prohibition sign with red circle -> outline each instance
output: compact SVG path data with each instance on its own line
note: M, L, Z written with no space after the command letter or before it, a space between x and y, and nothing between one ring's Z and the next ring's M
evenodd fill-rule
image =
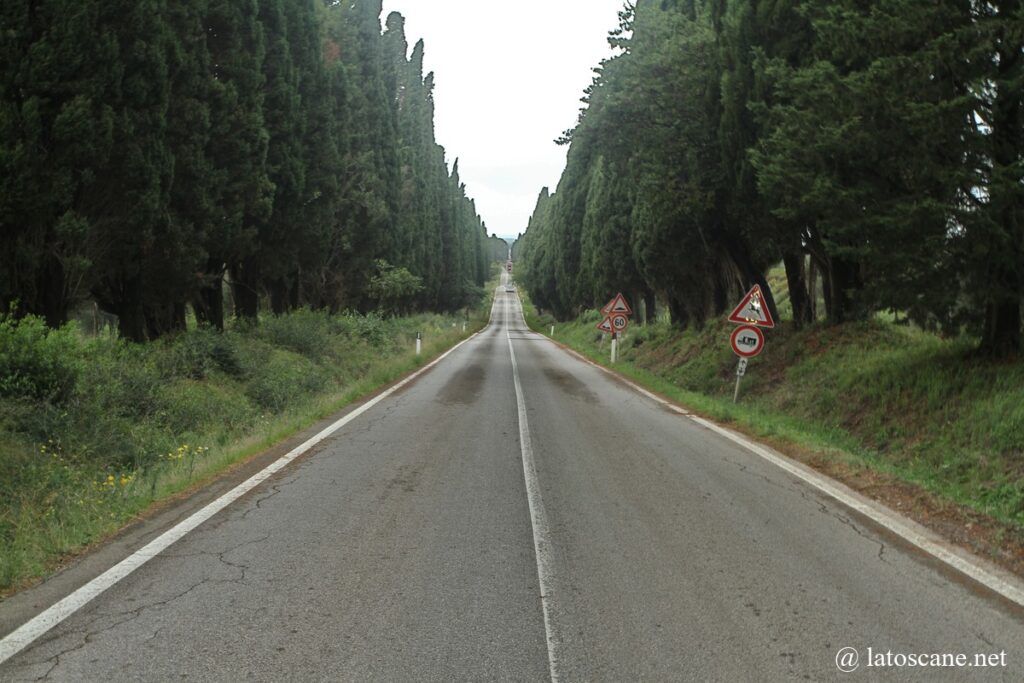
M744 325L735 329L730 337L730 341L733 351L739 356L743 358L751 358L757 355L763 350L765 343L764 335L759 328L752 325Z
M620 313L616 313L611 316L611 321L613 329L617 332L623 332L628 327L629 321L627 315Z

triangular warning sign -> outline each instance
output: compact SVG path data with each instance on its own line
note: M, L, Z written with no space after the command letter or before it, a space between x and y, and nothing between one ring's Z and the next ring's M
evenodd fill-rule
M632 310L621 293L619 293L601 309L604 314L618 313L623 313L628 316L632 314Z
M597 325L597 329L610 334L615 332L612 321L610 316L606 315L602 322Z
M728 321L736 323L753 325L768 328L774 328L774 321L764 299L760 286L755 284L729 316Z

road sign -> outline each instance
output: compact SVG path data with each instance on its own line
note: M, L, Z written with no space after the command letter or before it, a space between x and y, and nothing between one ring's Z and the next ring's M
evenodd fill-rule
M605 316L601 323L596 326L599 330L610 334L616 332L612 324L611 316Z
M728 321L745 325L752 325L769 328L774 328L774 321L764 299L760 286L755 284L729 316Z
M745 357L741 357L738 364L736 373L737 377L741 377L745 375L748 363L748 359Z
M756 356L763 350L765 342L764 336L760 329L752 325L744 325L735 329L732 334L730 340L732 348L736 354L742 358L750 358Z
M623 313L614 313L609 316L614 331L619 333L623 332L627 329L629 322L627 315Z
M632 313L632 310L621 293L619 293L601 309L603 314L622 313L629 317Z

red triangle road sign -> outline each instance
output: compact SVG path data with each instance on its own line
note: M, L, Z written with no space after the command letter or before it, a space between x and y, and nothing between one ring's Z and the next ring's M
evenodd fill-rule
M760 286L755 284L728 317L728 321L745 325L753 325L768 328L774 328L775 324L770 312L765 302Z
M601 309L603 313L607 314L618 313L623 313L627 316L632 315L633 311L632 310L621 293L619 293Z
M611 316L606 315L602 321L602 322L597 325L597 329L610 334L615 332L612 322Z

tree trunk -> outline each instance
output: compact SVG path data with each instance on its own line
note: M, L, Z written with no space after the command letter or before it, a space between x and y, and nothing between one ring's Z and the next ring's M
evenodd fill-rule
M811 323L818 319L818 276L819 270L816 259L813 256L808 259L808 309Z
M55 329L67 322L68 312L68 302L65 293L66 281L64 269L59 260L54 257L46 257L39 281L40 303L40 310L48 326Z
M193 305L197 320L201 324L207 324L211 325L220 331L224 331L223 274L223 270L219 267L219 272L215 271L210 274L212 278L209 285L202 287L195 298Z
M992 181L990 186L992 219L1000 227L991 231L987 246L989 250L984 332L979 351L988 356L1006 358L1017 355L1022 350L1021 317L1021 298L1024 293L1024 261L1024 174L1020 169L1020 156L1024 150L1024 104L1020 89L1021 57L1020 42L1005 35L998 43L997 79L991 117L991 129L993 157ZM1003 0L994 4L1002 21L1008 25L1022 10L1022 0Z
M652 293L648 293L644 295L643 299L645 310L645 324L649 324L656 321L657 317L656 306L656 296Z
M282 315L288 312L289 308L288 304L289 300L287 284L284 279L275 279L269 283L268 288L271 309L274 315Z
M672 325L684 331L690 325L690 317L688 311L682 303L673 297L669 297L667 301Z
M749 288L754 284L759 285L762 291L764 302L774 320L779 320L779 315L773 293L764 273L755 267L746 244L739 239L724 231L720 231L721 240L725 247L728 255L737 268L743 281L744 287ZM715 313L721 312L724 308Z
M151 308L144 308L144 316L148 340L153 340L170 333L185 331L187 327L186 322L186 305L182 302L174 302L172 303L164 304Z
M631 297L631 303L633 310L633 318L636 323L642 325L646 324L646 321L643 309L640 304L642 295L636 290L630 291Z
M809 294L808 294L804 255L799 252L785 252L783 257L793 314L793 324L799 330L813 321Z
M115 303L114 311L118 317L119 332L122 338L137 343L146 342L146 322L141 297L140 283L137 278L121 283L119 290L120 300Z
M858 264L847 259L832 256L829 260L829 267L826 281L828 288L826 303L830 320L835 323L840 323L863 318L863 314L859 313L855 308L855 301L851 293L861 289L860 276L858 270Z
M990 300L986 307L985 324L983 335L979 351L984 355L996 358L1006 358L1015 356L1020 352L1022 343L1021 328L1021 299L1003 296L995 300Z
M232 290L236 317L240 319L256 320L258 316L259 304L259 297L257 287L258 279L256 275L254 261L250 258L231 267Z

